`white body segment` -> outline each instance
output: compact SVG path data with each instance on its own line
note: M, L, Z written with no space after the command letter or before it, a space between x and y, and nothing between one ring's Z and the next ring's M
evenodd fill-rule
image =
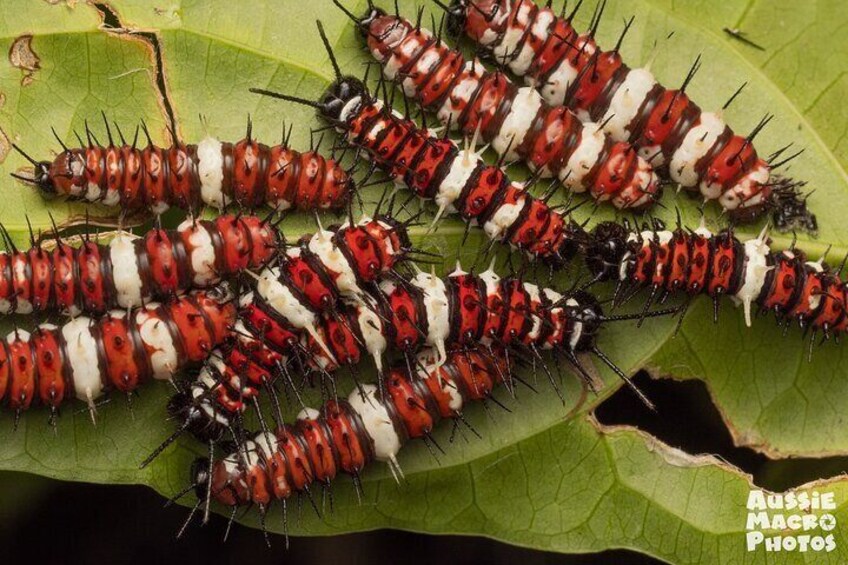
M551 308L549 318L554 321L554 326L551 330L551 335L558 335L564 330L562 321L560 318L561 306L558 306ZM550 289L544 288L542 292L547 300L552 304L559 304L562 298L562 295ZM546 340L542 345L542 349L551 349L553 345Z
M667 230L664 230L653 233L653 240L658 246L662 247L666 247L671 241L673 237L673 233ZM663 264L657 263L655 273L657 277L662 276Z
M84 197L87 200L91 202L95 202L100 200L102 194L102 190L98 184L90 182L86 185L86 189Z
M28 261L14 260L12 262L13 274L13 279L21 281L28 280L31 278L28 273L27 264L28 266ZM15 313L22 314L31 314L34 308L32 303L30 301L18 296L15 301Z
M540 304L542 299L539 291L539 287L530 283L524 283L523 286L524 290L528 293L531 303L535 306ZM542 327L542 319L535 315L532 315L532 319L533 325L528 335L528 339L535 342L539 335Z
M526 74L536 57L536 53L532 44L526 40L521 50L508 65L511 71L518 76L522 76ZM533 24L532 33L537 36L542 37L548 29L555 19L553 12L541 10L537 13Z
M479 277L484 283L486 296L489 297L498 296L502 301L503 297L500 294L499 284L501 279L490 267L487 270L480 273ZM485 345L491 345L491 338L487 335L483 334L481 342Z
M818 309L821 303L823 294L819 293L810 293L807 306L812 312ZM806 267L816 273L822 273L824 270L823 266L821 262L805 262Z
M419 273L412 279L411 283L423 291L423 302L426 310L428 326L427 337L427 343L437 349L439 354L439 364L443 363L446 358L445 342L450 334L450 319L449 304L446 287L443 280L432 274Z
M97 353L97 343L90 330L92 320L86 317L79 317L62 326L62 335L65 341L74 389L77 398L93 406L93 401L103 393L103 386Z
M186 243L192 270L194 274L193 279L194 284L200 287L206 287L217 281L218 277L215 270L216 258L215 248L210 234L202 224L189 218L180 224L177 229Z
M419 58L414 67L413 73L419 73L425 75L429 73L433 65L437 64L440 60L438 51L434 49L427 49ZM400 83L405 94L411 98L415 98L417 91L417 87L414 79L410 77L405 79ZM406 42L408 43L412 41L410 37Z
M339 120L341 123L345 122L351 113L362 104L362 96L355 96L348 101L342 109L339 116ZM341 129L337 130L342 133L346 133L346 130Z
M572 333L569 340L569 349L574 352L582 336L583 326L583 322L575 320L572 325ZM566 301L566 305L573 307L579 306L579 302L569 297Z
M571 64L571 58L566 58L562 62L550 75L547 82L541 86L540 91L543 98L552 106L560 106L564 105L566 95L570 86L576 79L578 75L578 69ZM532 76L525 77L526 82L535 87L540 87Z
M139 334L145 346L153 351L149 355L154 378L161 380L171 380L178 367L178 353L171 333L166 322L155 315L155 311L160 305L156 303L151 303L136 313L136 323L139 330Z
M477 60L465 62L464 71L468 75L463 75L453 87L450 92L450 96L447 97L437 113L437 117L442 124L451 123L453 128L458 127L458 120L464 108L468 105L478 86L480 77L482 74L483 65ZM472 69L476 72L471 73Z
M697 164L711 149L727 127L723 120L715 113L705 112L701 114L699 123L690 129L679 146L672 155L669 166L669 173L672 179L685 187L697 186L699 182L699 176L695 168ZM700 190L706 199L716 199L720 194L710 190L705 192L703 186Z
M451 164L449 171L439 186L435 199L438 208L448 211L454 211L453 203L457 200L472 174L477 168L479 164L479 159L469 150L463 150L456 156Z
M596 164L605 144L606 136L598 123L585 123L577 146L566 164L559 173L560 180L570 189L575 192L586 192L583 179Z
M197 145L198 175L201 186L201 199L206 204L222 210L226 205L226 201L223 189L223 176L224 161L221 142L213 137L206 137Z
M523 195L513 204L503 204L499 206L495 212L484 225L483 228L488 237L494 240L500 240L508 229L515 223L526 203L526 199Z
M352 298L361 296L363 292L359 286L355 271L339 248L334 244L332 232L321 229L310 238L308 248L312 253L316 254L325 268L334 277L334 281L341 294Z
M751 317L751 307L753 303L759 296L764 286L767 274L771 269L768 264L769 247L763 239L757 238L744 242L744 249L745 255L744 264L743 281L737 293L732 297L736 303L743 305L746 325L750 327L752 322Z
M372 384L364 384L349 395L348 401L354 411L360 416L366 432L373 442L375 458L382 461L394 462L397 454L401 447L401 440L386 409L377 397L377 387Z
M370 304L364 304L356 309L358 326L363 340L366 351L373 357L378 373L382 373L382 356L386 352L388 345L385 335L382 320Z
M289 288L279 281L280 272L277 267L263 269L256 286L256 293L272 308L296 328L301 329L314 326L316 322L316 315L296 298Z
M227 367L223 360L224 354L216 349L204 364L198 376L198 382L204 386L196 384L191 387L191 394L196 403L209 419L223 425L229 425L229 420L224 415L221 410L217 409L214 405L213 397L208 396L207 391L214 389L217 385L217 380L210 370L210 365L221 374L225 374Z
M524 34L525 29L529 19L531 5L528 3L522 3L517 14L514 15L515 20L506 29L497 45L491 50L495 60L500 62L509 63L516 54L520 42ZM509 65L511 69L513 65Z
M404 26L399 25L392 29L391 34L397 34L397 36L391 44L386 43L394 52L399 44L400 47L397 53L393 53L385 63L383 67L383 72L385 77L390 80L394 80L403 65L403 61L408 61L421 46L421 44L416 36L407 35ZM381 54L371 51L375 58L379 61L381 60Z
M72 176L78 178L83 175L85 167L83 160L79 159L73 159L68 162L69 171ZM87 186L77 185L75 184L70 187L69 195L76 197L85 196L87 193Z
M493 149L500 155L504 155L507 161L518 159L517 149L524 140L533 123L543 103L542 98L536 90L530 87L522 87L517 91L510 110L503 122L497 134L491 143Z
M136 307L142 304L142 296L143 286L134 243L134 237L121 231L110 243L109 250L112 267L112 276L114 283L118 305L124 308Z
M651 89L655 86L656 81L651 73L647 69L631 69L613 96L608 109L601 122L606 124L604 129L613 140L621 142L629 141L631 134L629 127L637 115Z

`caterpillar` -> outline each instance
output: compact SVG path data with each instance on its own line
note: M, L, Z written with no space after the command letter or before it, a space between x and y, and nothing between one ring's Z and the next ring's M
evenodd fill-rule
M447 13L449 30L467 35L493 58L539 91L545 100L552 105L568 105L585 121L600 122L614 141L633 143L642 157L657 169L666 168L669 177L686 189L699 193L707 200L717 200L724 211L737 222L754 221L768 211L775 210L776 225L782 229L800 228L816 231L816 219L806 208L806 198L799 193L797 183L773 179L772 172L799 154L775 163L786 149L779 151L767 160L760 157L753 144L754 139L771 118L764 118L747 137L735 134L718 112L704 112L686 93L686 88L701 64L698 59L680 88L669 89L661 85L647 68L630 69L622 60L619 49L630 22L613 50L604 52L593 39L604 7L597 9L589 33L578 34L571 22L581 2L570 15L554 13L549 4L541 8L531 0L456 0L449 6L437 2Z
M78 249L61 239L54 226L55 248L48 251L31 236L32 248L19 251L5 230L1 231L7 247L7 253L0 253L0 314L25 314L55 311L76 315L83 312L97 317L115 308L134 308L155 300L170 300L189 289L208 288L247 269L262 267L278 253L280 236L272 223L255 216L223 215L212 221L187 219L174 230L155 228L140 237L121 231L106 245L97 243L88 234Z
M507 162L522 160L541 178L553 176L573 192L587 193L598 202L610 202L618 209L643 210L651 207L661 195L661 189L651 166L627 143L614 141L595 123L582 123L574 113L565 107L548 105L533 87L517 87L502 72L488 72L478 60L467 61L459 50L453 50L426 29L401 17L388 15L382 9L373 9L363 18L356 18L336 0L336 5L351 17L360 29L371 54L382 66L384 77L400 84L406 96L420 103L423 108L437 112L439 120L447 127L453 126L467 137L477 134Z
M367 465L375 460L387 462L396 478L403 473L395 457L406 442L417 438L433 444L431 433L440 420L464 421L461 411L468 403L490 399L494 388L505 383L508 374L505 356L499 351L462 350L451 353L445 363L435 363L433 352L421 354L414 373L404 365L393 368L382 377L382 385L367 384L353 391L347 399L331 399L319 410L303 408L295 423L281 425L272 431L266 428L220 459L199 458L192 464L190 485L171 500L176 500L193 491L198 499L178 536L182 534L204 502L206 522L212 500L232 509L231 522L238 508L254 504L258 506L264 531L267 511L272 502L279 501L283 508L283 526L287 528L286 501L294 494L306 494L314 504L311 493L314 484L328 489L339 472L352 476L358 494L361 490L360 474Z
M268 146L253 139L250 120L245 138L235 143L223 142L209 136L195 145L176 141L169 147L160 147L153 144L146 126L142 125L147 141L146 147L139 148L139 128L130 144L119 130L120 143L116 145L104 114L108 145L103 147L86 124L86 144L78 135L79 147L69 147L56 135L63 150L51 161L37 161L15 145L15 149L33 165L34 171L31 177L13 174L18 179L37 186L44 197L62 197L119 208L125 213L143 210L159 215L172 206L195 213L207 205L221 210L232 203L251 210L266 205L280 212L288 209L313 210L344 209L355 187L350 168L346 169L333 157L327 159L315 150L300 153L289 146L290 129L279 145Z
M342 133L349 144L366 154L396 182L406 186L421 198L434 200L439 209L436 220L449 211L456 211L465 222L480 225L491 240L507 243L533 257L546 261L552 266L563 266L575 253L575 234L582 233L582 228L547 203L547 198L539 199L528 193L525 184L511 181L499 166L486 165L474 147L461 149L451 140L434 134L386 107L380 100L370 94L362 81L352 77L343 77L322 28L318 27L336 72L336 79L319 102L261 89L250 89L255 93L295 102L316 108L320 116Z
M848 284L840 278L845 262L835 271L826 264L823 257L817 261L810 260L802 250L795 247L782 251L771 251L765 229L759 236L741 242L729 228L713 235L704 225L693 231L679 226L671 232L658 223L653 229L646 226L641 232L631 231L629 225L605 222L596 226L590 235L592 243L586 246L586 264L598 280L615 280L619 283L616 292L616 302L642 288L650 288L650 294L644 308L645 312L658 297L662 302L671 294L680 293L692 297L698 294L707 294L714 301L714 316L717 321L721 296L728 296L743 307L746 325L752 325L752 311L772 312L788 327L793 320L811 332L810 347L814 343L817 332L821 330L826 338L837 337L848 329ZM689 304L688 299L681 309L681 316Z
M170 380L184 367L204 361L212 350L228 337L236 316L231 293L224 285L213 289L187 295L169 304L150 303L134 310L114 310L98 320L80 316L61 326L46 323L39 326L31 333L17 328L0 342L0 398L15 414L15 426L24 411L39 403L50 408L50 423L55 427L60 408L70 398L75 397L87 404L93 421L96 413L95 401L111 388L126 393L128 398L143 383L151 379Z
M539 351L548 350L564 358L592 388L595 383L578 356L584 352L596 357L623 379L649 408L651 404L596 343L600 330L608 323L635 319L629 315L605 316L598 300L586 291L565 295L511 277L502 279L490 268L477 276L457 269L445 279L421 272L410 278L394 277L383 281L373 300L340 305L334 314L321 317L313 328L296 328L273 304L261 287L241 298L242 311L234 331L237 342L231 350L213 355L187 390L177 394L169 405L169 412L180 425L141 465L146 466L186 430L205 443L213 444L234 433L243 412L256 402L262 391L267 391L278 407L271 385L279 376L296 391L287 363L293 359L300 373L310 369L327 376L342 367L354 368L364 358L371 357L382 375L382 359L388 352L401 352L410 368L415 364L415 356L423 347L436 351L439 363L447 360L450 350L481 346L488 349L506 348L518 355L531 354L534 363L540 363L557 395L561 392ZM643 312L639 317L665 316L677 310Z

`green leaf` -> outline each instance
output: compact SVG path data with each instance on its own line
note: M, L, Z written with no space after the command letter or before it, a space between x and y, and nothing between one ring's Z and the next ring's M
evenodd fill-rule
M564 375L565 408L538 374L540 394L522 393L517 401L500 396L513 412L489 419L478 406L467 416L484 438L450 441L451 429L442 429L436 439L447 451L437 464L422 444L409 447L400 458L408 480L397 486L384 469L372 468L365 476L365 497L361 505L345 480L334 489L335 511L320 521L305 511L296 533L316 535L390 527L437 533L468 533L559 552L587 552L622 546L675 562L766 562L765 552L745 552L745 505L751 478L713 458L683 454L633 429L603 429L591 416L592 409L621 385L605 368L601 370L608 387L597 397L585 394L571 374ZM87 120L99 125L101 109L127 132L143 117L159 142L166 142L170 111L184 140L197 140L208 132L197 115L205 116L210 134L233 140L243 135L247 113L254 118L256 135L269 142L278 139L282 119L295 123L296 144L307 146L309 128L319 125L311 110L248 94L249 86L268 87L309 98L319 95L333 74L314 28L314 18L322 18L343 68L358 75L367 59L353 26L326 0L305 3L288 0L150 2L117 0L108 3L120 22L102 26L102 14L90 4L9 0L0 4L0 36L7 53L22 35L29 35L40 67L29 72L7 62L0 67L0 131L38 158L58 149L49 127L68 143ZM838 2L802 3L779 0L674 3L670 0L610 1L598 36L602 45L614 44L625 16L638 15L621 51L634 66L652 59L652 71L667 84L678 84L700 52L705 66L688 91L705 108L719 108L743 81L749 86L725 114L737 131L747 131L767 112L777 117L757 139L765 155L791 142L808 150L789 171L816 191L810 202L822 226L818 240L801 237L798 244L815 255L833 244L832 257L848 252L848 198L845 98L848 88L844 67L848 44L841 40L848 15ZM743 328L740 314L725 305L719 325L712 324L711 304L698 299L674 339L674 321L653 321L640 330L620 324L604 333L600 344L628 373L647 366L655 375L704 379L737 442L776 457L846 455L848 442L842 408L848 395L848 363L840 346L817 348L813 363L806 363L806 346L794 328L785 339L771 319L757 319L752 329ZM143 390L130 415L119 398L99 409L97 426L69 406L54 436L42 410L32 410L14 432L9 414L0 417L0 468L70 480L147 484L168 496L187 483L190 460L203 449L186 438L143 472L136 465L171 429L163 411L170 389L163 385ZM77 221L85 208L60 202L45 203L29 186L7 180L8 201L0 210L0 220L22 244L27 240L25 213L38 230L49 226L48 210L61 221ZM448 263L456 257L463 226L448 220L430 237L418 232L418 241L429 249L444 251ZM677 205L690 225L698 222L697 202L670 194L660 216L671 221ZM838 521L845 522L848 481L841 477L816 488L836 492ZM14 172L27 162L4 145L0 136L0 173ZM292 237L311 229L311 218L297 216L284 226ZM844 563L848 541L837 527L837 550L823 558ZM761 52L721 32L736 27L766 50ZM819 560L822 554L769 555L768 561ZM474 235L461 253L472 258L483 239ZM791 236L774 234L776 246L788 247ZM586 9L576 24L584 30L592 9ZM417 6L404 0L400 9L412 16ZM19 326L32 327L34 320L17 318ZM276 516L269 525L278 532L282 525ZM250 513L244 520L255 526L258 518ZM106 218L110 211L95 209L92 213ZM709 222L721 222L710 208ZM592 220L610 217L606 210ZM760 225L742 231L755 234Z

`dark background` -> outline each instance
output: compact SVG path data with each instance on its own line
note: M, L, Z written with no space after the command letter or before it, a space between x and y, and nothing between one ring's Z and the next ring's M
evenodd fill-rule
M34 564L73 563L178 563L182 565L239 562L254 565L265 563L296 563L300 565L331 563L402 563L406 565L496 564L500 563L588 565L607 563L626 565L660 562L636 553L620 550L588 555L562 555L514 547L488 539L459 536L433 536L388 530L323 538L292 538L288 551L283 537L272 536L272 549L266 548L261 532L235 525L227 542L222 541L227 521L217 515L205 528L193 523L181 541L174 538L189 510L181 506L163 508L163 498L145 487L113 486L65 483L20 474L0 473L0 544L4 560ZM756 484L779 491L817 478L832 476L848 470L848 458L773 461L749 449L736 447L702 383L694 381L653 380L641 373L635 381L657 405L657 414L649 413L629 391L622 389L598 407L596 414L601 423L635 425L672 445L692 453L714 453L753 475Z

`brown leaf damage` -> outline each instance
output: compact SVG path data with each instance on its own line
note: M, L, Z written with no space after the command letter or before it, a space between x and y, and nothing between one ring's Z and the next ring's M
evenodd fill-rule
M40 59L33 49L32 44L33 35L23 35L16 38L11 45L9 52L9 61L11 65L22 70L21 86L26 86L32 83L36 71L40 69Z
M113 7L106 3L95 2L91 5L96 9L102 20L101 29L106 33L125 40L142 42L148 50L154 69L154 85L158 95L159 104L168 124L169 131L174 133L179 131L174 109L170 99L168 84L165 74L161 44L158 36L155 30L142 29L133 27L122 21L118 13Z

